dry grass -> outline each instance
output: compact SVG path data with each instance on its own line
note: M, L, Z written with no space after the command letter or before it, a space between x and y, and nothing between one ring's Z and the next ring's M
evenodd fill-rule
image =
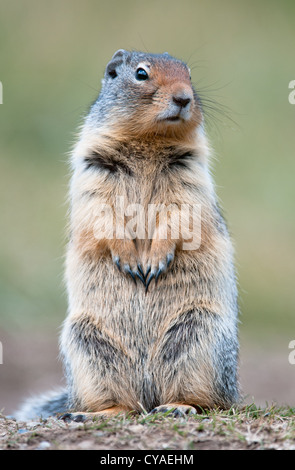
M66 423L53 418L44 421L23 423L12 420L1 415L0 420L0 449L25 450L72 450L76 449L91 450L189 450L226 450L262 450L266 449L285 450L295 450L295 409L288 407L268 406L264 408L258 408L254 403L239 409L206 411L196 416L181 418L174 418L164 414L150 415L142 415L137 417L104 419L83 423Z

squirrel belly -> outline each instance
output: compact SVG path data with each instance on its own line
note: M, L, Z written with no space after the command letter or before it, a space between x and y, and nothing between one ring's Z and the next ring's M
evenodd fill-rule
M187 65L167 54L151 54L118 50L106 67L101 91L84 122L72 155L72 176L70 190L70 236L66 260L66 276L69 304L69 312L63 326L60 344L68 382L67 419L81 419L88 416L169 409L181 413L214 406L228 408L239 400L238 376L237 291L232 243L219 206L208 164L211 152L204 129L202 103L192 85Z

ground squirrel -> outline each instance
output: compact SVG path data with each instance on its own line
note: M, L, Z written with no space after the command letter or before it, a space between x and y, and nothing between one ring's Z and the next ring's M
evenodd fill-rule
M85 119L72 155L72 176L70 190L70 239L67 250L66 275L69 303L68 315L64 323L60 341L67 379L67 390L48 396L30 400L17 415L22 419L61 413L64 419L83 420L93 416L111 416L119 413L169 411L177 415L197 412L200 408L215 407L227 408L238 402L239 392L237 373L238 352L237 325L237 291L232 245L225 222L221 214L208 166L211 151L205 133L202 103L191 82L190 71L186 64L168 54L153 54L118 50L107 65L100 94ZM193 207L200 208L198 224L192 219ZM151 206L155 210L152 222L146 218ZM141 214L134 222L134 209ZM190 208L186 215L181 210L184 206ZM190 244L195 237L199 241L195 246Z

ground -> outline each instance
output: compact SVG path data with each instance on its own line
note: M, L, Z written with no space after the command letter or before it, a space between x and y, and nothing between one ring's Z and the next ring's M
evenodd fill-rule
M7 450L117 450L247 450L295 450L295 408L279 407L274 405L264 408L257 407L254 403L239 409L206 411L195 416L179 418L175 418L161 413L154 415L141 415L137 417L101 419L84 423L67 423L54 418L37 422L18 422L0 415L0 449Z

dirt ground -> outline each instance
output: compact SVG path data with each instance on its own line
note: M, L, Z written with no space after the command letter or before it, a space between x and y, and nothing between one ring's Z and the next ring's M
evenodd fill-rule
M183 450L295 450L295 417L288 412L271 409L258 412L249 408L246 412L227 414L220 412L212 413L208 415L204 414L194 417L176 418L165 416L142 416L130 418L114 418L107 420L100 418L96 422L83 423L67 423L53 418L40 422L18 423L0 416L0 449L5 450L107 450L111 451L140 450L168 450L172 451Z

